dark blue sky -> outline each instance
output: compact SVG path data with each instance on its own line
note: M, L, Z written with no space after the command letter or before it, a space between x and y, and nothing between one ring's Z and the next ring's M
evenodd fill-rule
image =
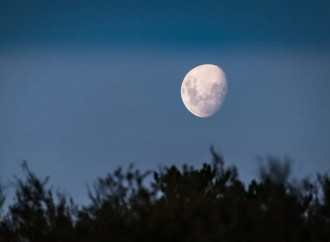
M160 165L181 164L186 163L197 166L210 160L209 147L214 144L216 151L221 151L228 163L237 165L242 179L247 180L256 175L257 156L273 155L293 158L295 176L330 170L330 95L330 1L81 1L60 1L34 0L8 1L0 0L0 175L3 181L8 182L14 174L21 174L19 165L23 159L27 160L34 171L41 175L50 175L52 183L71 194L82 203L86 200L85 184L121 165L125 167L133 161L141 169L155 169ZM220 111L208 119L201 119L194 116L185 109L180 96L180 87L184 76L191 68L206 63L220 65L228 77L229 93Z
M285 45L310 44L328 44L330 40L329 1L294 1L290 0L266 1L259 0L243 1L181 1L138 1L134 0L118 1L101 1L83 0L75 1L59 0L55 1L43 0L25 0L9 1L1 0L0 33L2 44L30 44L34 45L43 44L88 44L94 47L101 43L112 46L129 44L137 46L154 44L160 47L175 45L224 44L239 44L246 45L255 44L259 45L278 43Z

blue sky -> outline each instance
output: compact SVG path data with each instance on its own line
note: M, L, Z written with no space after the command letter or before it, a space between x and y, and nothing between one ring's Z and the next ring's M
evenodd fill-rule
M57 187L70 193L80 202L86 201L86 185L120 165L125 167L132 162L141 169L157 169L158 165L187 164L198 166L210 160L210 144L223 154L228 164L238 166L241 178L245 180L255 177L258 164L257 157L271 155L293 158L295 176L330 170L330 131L330 96L330 1L324 1L92 1L1 1L0 9L0 175L5 183L21 173L19 165L25 158L33 170L42 176L50 175L52 183ZM185 109L180 96L180 87L185 74L194 67L206 63L219 65L227 75L229 89L227 97L219 112L207 119L201 119L194 116Z

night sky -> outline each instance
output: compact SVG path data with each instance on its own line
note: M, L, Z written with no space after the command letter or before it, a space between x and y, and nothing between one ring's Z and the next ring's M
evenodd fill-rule
M49 176L54 187L69 193L81 204L87 199L86 184L91 184L98 176L102 176L119 166L127 167L131 163L142 169L156 169L162 165L181 165L185 163L199 167L212 159L209 150L211 145L224 156L227 164L238 166L240 178L247 181L257 175L258 157L271 155L283 158L288 157L292 159L294 176L301 176L330 170L330 1L264 1L127 1L100 1L0 0L0 180L8 185L13 179L13 175L22 175L20 163L26 159L31 169L41 176ZM228 94L220 110L212 117L204 119L193 116L183 105L180 94L181 83L187 72L194 67L206 63L218 65L225 71L228 82Z

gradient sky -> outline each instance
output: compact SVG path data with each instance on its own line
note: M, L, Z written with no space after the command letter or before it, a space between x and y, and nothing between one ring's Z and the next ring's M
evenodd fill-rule
M157 169L158 165L186 164L198 166L211 160L209 148L212 144L215 149L223 154L228 164L237 166L242 179L247 181L256 175L258 156L290 157L293 161L294 174L300 176L330 169L330 1L261 1L100 1L0 0L0 175L6 184L16 175L21 175L20 164L25 158L33 171L42 176L49 175L54 186L71 194L80 204L87 200L85 185L119 166L127 167L132 161L140 169ZM219 65L227 75L229 92L219 112L207 119L201 119L194 116L184 107L180 95L181 82L188 71L198 65L208 63Z

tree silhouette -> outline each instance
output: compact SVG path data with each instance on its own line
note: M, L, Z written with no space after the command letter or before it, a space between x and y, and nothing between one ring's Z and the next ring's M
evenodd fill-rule
M40 179L23 163L25 179L16 179L16 195L13 203L1 217L0 226L0 241L80 241L84 242L123 241L251 241L288 241L293 242L330 241L330 179L327 174L319 175L314 179L289 180L291 168L289 160L282 161L269 157L266 164L260 167L259 178L251 181L247 186L239 179L236 167L225 167L224 159L211 148L212 162L203 164L199 169L184 164L181 169L175 166L165 167L153 172L142 172L132 166L125 170L119 168L103 178L98 178L88 192L90 203L83 207L79 207L62 193L55 193L48 185L48 178ZM0 201L4 201L3 189L0 189Z
M67 198L62 193L57 193L58 202L54 202L54 194L52 190L46 187L48 180L48 178L41 180L35 176L35 174L30 171L26 162L23 162L22 167L25 173L26 179L22 180L16 177L16 189L15 200L13 204L9 206L9 212L1 222L1 231L2 241L73 241L73 222L72 217L74 213L74 209L73 202L70 204L67 203Z

